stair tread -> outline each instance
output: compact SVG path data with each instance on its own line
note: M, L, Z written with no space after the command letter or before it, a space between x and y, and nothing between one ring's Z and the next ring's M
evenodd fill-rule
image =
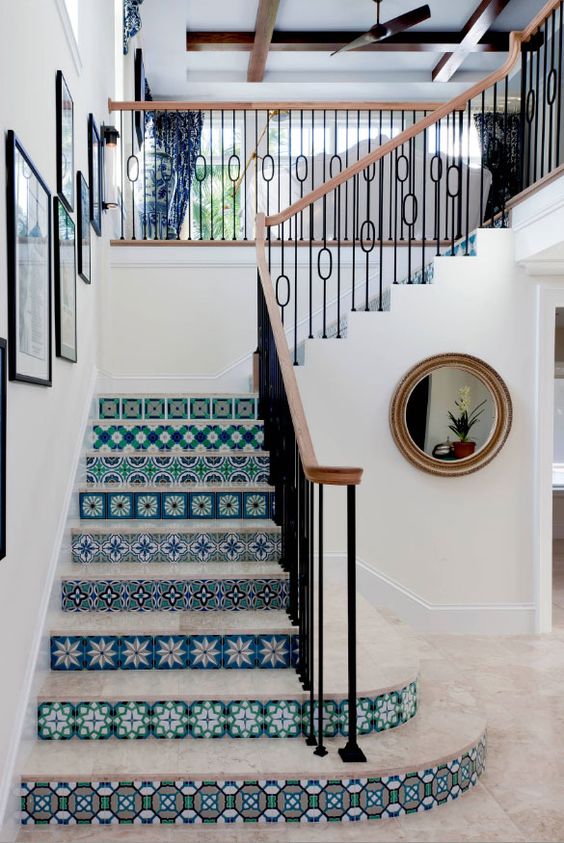
M298 778L342 778L349 775L374 777L423 770L451 760L479 742L485 730L485 719L473 710L450 704L427 705L423 703L417 715L404 725L390 731L359 737L359 743L369 760L366 764L342 763L336 751L344 742L343 737L325 740L330 756L323 758L316 757L302 739L280 741L269 739L240 739L236 741L191 741L158 740L158 747L151 738L140 741L101 741L37 742L21 766L21 780L87 781L92 779L113 781L133 778L145 780L157 779L187 780L215 779Z
M217 458L234 457L264 457L269 456L269 451L261 449L253 449L252 451L230 450L200 450L196 451L192 450L178 450L163 452L151 452L147 453L143 452L138 453L126 452L112 452L110 453L92 449L87 449L85 453L87 457L102 457L106 458L111 457L140 459L149 457L163 459L177 458L194 457L202 458L211 457Z
M155 580L173 579L178 580L267 578L287 579L288 575L277 562L214 562L172 563L161 562L151 563L80 563L68 562L59 569L59 579L104 580L128 580L132 579Z
M286 612L280 610L231 612L222 610L211 612L170 612L148 611L141 614L119 610L111 613L97 612L86 613L79 616L75 613L58 611L50 619L48 625L51 636L124 635L136 635L213 634L221 630L221 634L244 633L255 634L279 632L289 634L297 634L298 630L291 623Z
M107 483L79 484L78 491L84 493L99 493L132 492L140 494L147 490L153 492L162 492L168 494L181 493L190 490L201 492L205 491L222 492L274 492L276 488L268 484L248 482L234 483L213 483L207 482L193 483L180 484L144 483L140 484L122 483L113 483L109 491Z
M220 427L225 426L230 426L253 427L258 425L263 426L263 419L155 419L104 419L94 418L89 421L94 425L104 427L120 426L125 427L137 426L141 425L147 427L160 427L164 426L175 427L184 427L188 425L199 426L215 425Z
M265 532L279 533L281 529L272 519L201 519L119 519L114 520L102 519L87 519L71 521L69 525L72 533L138 533L184 533L197 534L202 533Z

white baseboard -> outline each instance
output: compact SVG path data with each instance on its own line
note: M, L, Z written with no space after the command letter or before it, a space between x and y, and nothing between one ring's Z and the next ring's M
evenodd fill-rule
M446 604L432 603L424 599L411 590L376 569L364 560L357 558L357 583L359 593L374 606L389 609L419 633L434 634L526 635L535 633L535 606L531 603L471 604ZM341 553L327 554L329 569L334 576L338 568L340 575L344 577L346 555Z
M42 642L61 550L67 526L68 515L75 488L76 477L80 458L83 451L86 432L98 374L95 367L91 374L84 407L73 449L66 489L60 510L60 515L47 571L41 604L35 620L35 627L32 644L27 662L27 669L22 689L17 719L14 725L11 742L3 767L3 775L0 784L0 830L2 843L8 843L16 838L19 828L17 817L19 809L19 787L17 765L22 737L31 702L38 693L36 669L38 657L42 649ZM33 703L31 710L36 710Z

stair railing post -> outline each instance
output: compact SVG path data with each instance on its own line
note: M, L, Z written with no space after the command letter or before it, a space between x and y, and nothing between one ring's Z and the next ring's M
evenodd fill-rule
M338 749L343 762L363 762L367 760L357 741L357 664L356 617L356 490L354 485L347 485L347 605L348 627L347 631L348 639L348 740L345 747Z

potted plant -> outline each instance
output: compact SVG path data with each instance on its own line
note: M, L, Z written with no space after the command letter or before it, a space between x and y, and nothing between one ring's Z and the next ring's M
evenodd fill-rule
M485 408L484 406L487 402L486 398L471 411L471 390L469 386L463 386L458 391L458 397L455 403L457 410L457 415L449 411L448 415L450 422L448 426L451 431L455 434L457 441L453 442L453 450L455 459L461 459L469 456L474 453L476 446L476 442L468 438L471 430L478 421Z

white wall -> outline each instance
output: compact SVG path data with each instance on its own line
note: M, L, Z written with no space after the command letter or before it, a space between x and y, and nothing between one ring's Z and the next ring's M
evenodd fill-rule
M105 241L93 235L93 283L91 287L77 279L78 331L78 365L54 358L52 389L10 382L8 392L7 526L7 558L0 563L0 639L3 643L2 672L2 715L0 719L0 820L10 785L13 759L40 636L42 613L46 607L65 516L65 502L73 481L74 459L81 443L83 421L94 382L97 348L98 299L104 283ZM3 2L0 32L0 120L2 140L7 129L14 129L52 191L56 189L55 74L62 68L75 102L75 167L87 174L87 116L92 111L99 122L107 121L107 98L114 93L114 4L105 0L79 0L79 57L74 58L58 0L19 0L15 3ZM0 335L7 336L7 317L5 167L0 167L0 263L4 270L0 275Z
M100 364L103 388L108 391L248 391L252 367L252 353L256 347L256 264L254 247L121 247L111 247L111 276L101 320L102 335Z
M374 599L392 605L418 626L430 629L449 627L461 631L523 631L532 630L534 590L533 557L535 450L535 290L533 281L514 265L513 234L509 231L479 231L477 258L438 258L435 285L392 288L391 312L351 314L348 341L309 341L306 350L306 365L298 372L320 462L363 466L366 472L358 493L358 555L372 575L362 581ZM497 369L508 385L514 405L514 423L507 445L489 466L465 478L439 478L418 471L403 458L392 440L388 424L389 404L398 381L410 367L424 358L442 352L463 352L478 356ZM336 493L328 495L330 510L327 520L327 549L337 554L344 550L344 496L338 506Z

